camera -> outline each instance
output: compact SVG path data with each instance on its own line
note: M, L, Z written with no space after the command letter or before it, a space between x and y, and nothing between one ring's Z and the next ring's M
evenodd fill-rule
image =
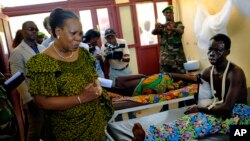
M105 51L105 55L106 53L105 58L108 59L114 59L121 60L123 56L123 52L121 51L116 51L116 49L123 48L125 48L125 44L121 44L117 45L119 44L114 45L109 43L105 43L105 47L107 48Z

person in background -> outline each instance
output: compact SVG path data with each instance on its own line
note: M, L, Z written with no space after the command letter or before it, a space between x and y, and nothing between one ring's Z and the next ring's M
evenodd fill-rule
M26 76L27 74L27 68L25 68L25 66L29 59L33 56L42 52L46 48L36 43L37 37L38 29L36 24L32 21L27 21L23 23L22 28L23 38L24 38L20 44L16 47L10 55L9 61L10 63L11 74L13 75L17 72L19 71L23 73L26 78L26 80L19 85L21 86L17 87L18 94L20 94L24 112L26 120L25 123L27 132L27 141L39 141L40 139L41 131L43 123L43 110L37 107L35 103L33 98L28 91L28 80Z
M110 69L109 72L109 79L113 80L113 85L115 86L116 77L118 76L131 75L132 73L132 72L129 67L130 57L130 53L126 42L124 39L120 39L116 37L116 33L113 29L109 28L105 30L105 37L106 41L103 45L101 49L102 49L105 59L105 64L108 64Z
M87 31L84 37L83 44L85 45L82 47L86 46L88 46L84 48L88 48L90 53L96 58L95 63L95 68L99 77L104 78L104 74L103 70L104 68L104 64L102 56L102 52L101 51L99 46L98 48L98 43L100 39L100 33L97 31L93 29L91 29Z
M127 76L132 74L132 72L129 67L130 57L130 53L126 42L124 39L120 39L116 37L116 33L113 29L109 28L105 30L105 37L106 41L102 47L101 49L102 49L105 59L105 63L103 63L109 67L109 80L110 78L113 82L112 86L116 86L115 81L116 83L116 78L119 76ZM135 118L136 116L134 112L129 112L128 115L130 119ZM116 119L117 121L122 120L122 115L118 115Z
M17 30L15 37L12 44L12 47L15 48L22 42L23 38L23 36L22 29L18 29L20 30Z
M45 123L47 135L46 137L53 141L70 140L80 141L87 140L94 140L98 141L104 139L104 129L113 113L113 106L106 91L102 89L98 81L98 76L93 65L94 59L90 53L85 48L79 48L79 45L82 40L82 26L78 16L71 11L65 10L60 8L56 8L51 12L49 21L53 36L55 37L54 42L42 53L35 56L30 59L26 66L28 70L28 75L30 79L29 91L34 98L37 105L41 108L45 110Z
M144 27L139 29L142 30L140 37L141 43L141 45L147 45L156 44L157 42L157 36L153 35L152 36L151 29L151 22L149 21L145 21L143 25L143 26Z
M208 82L211 87L211 92L213 96L213 99L209 105L205 106L199 106L195 105L188 108L185 113L185 116L174 121L163 125L155 126L154 125L150 126L145 139L145 133L140 124L136 123L133 128L134 137L132 141L153 140L191 140L203 137L212 134L226 134L230 132L230 125L250 125L250 107L247 103L247 91L246 78L244 72L240 67L233 63L228 60L227 57L230 53L231 41L229 37L223 34L217 34L211 38L207 54L210 62L211 66L205 69L200 77L206 82Z
M38 32L37 37L37 43L39 44L43 44L41 43L45 40L43 39L46 39L46 35L42 32Z
M49 24L49 16L47 16L46 18L45 16L43 23L44 27L50 35L50 37L46 39L42 42L42 45L47 48L50 44L52 41L53 43L54 38L52 34L51 28Z
M160 70L164 72L173 73L185 73L184 64L186 61L186 59L182 44L182 35L184 32L184 27L181 21L174 21L174 17L173 8L171 5L164 8L162 12L166 19L166 23L165 24L157 23L155 24L155 28L152 32L153 35L160 35ZM185 105L189 105L190 101L188 102L183 102L179 102L179 107L183 107L185 103L187 104ZM163 111L168 110L168 105L164 105L162 109L160 110Z

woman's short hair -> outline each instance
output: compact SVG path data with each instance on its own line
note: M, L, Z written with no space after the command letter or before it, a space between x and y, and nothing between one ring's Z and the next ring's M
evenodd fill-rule
M52 33L55 38L57 37L55 31L56 27L58 27L63 28L65 23L65 20L70 19L79 19L79 18L76 14L71 11L62 9L63 8L58 8L54 9L51 13L49 17L49 21L52 31Z
M94 29L91 29L87 31L83 37L83 42L86 43L90 41L91 39L96 38L100 38L100 32Z

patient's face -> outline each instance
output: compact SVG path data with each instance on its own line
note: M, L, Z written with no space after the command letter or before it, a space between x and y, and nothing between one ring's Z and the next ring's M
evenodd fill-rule
M219 41L211 40L210 43L210 47L209 45L207 56L208 54L208 59L212 65L213 65L217 64L221 62L225 59L226 59L227 54L225 53L226 49L225 51L225 45L223 41Z

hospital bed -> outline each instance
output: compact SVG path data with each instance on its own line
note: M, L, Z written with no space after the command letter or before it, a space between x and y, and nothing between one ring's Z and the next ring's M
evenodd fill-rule
M116 122L114 119L120 114L122 114L135 111L142 110L150 108L157 107L169 104L177 103L183 101L192 100L197 101L198 98L196 94L194 95L190 95L185 97L177 98L165 101L154 103L148 104L139 103L132 101L121 101L113 103L114 105L115 111L107 126L105 130L106 137L108 138L108 141L129 141L131 140L133 136L132 129L134 125L134 123L138 123L137 122L141 123L144 129L147 130L150 125L155 124L153 125L158 125L176 120L176 119L181 117L184 116L184 111L185 111L187 107L177 108L179 109L174 109L162 112L157 112L151 115L146 116L133 119L120 121ZM200 139L197 140L201 141L229 141L229 135L212 135L214 136L210 136ZM124 94L129 94L130 89L135 89L132 87L128 87L124 89L121 90L126 93ZM118 91L121 91L118 87Z
M184 111L189 107L184 107L176 109L174 109L146 116L133 119L120 121L116 122L114 120L117 115L133 111L143 110L149 108L156 107L164 105L192 99L195 97L193 96L187 96L189 97L180 98L162 102L151 104L137 106L125 109L116 110L113 116L108 123L108 124L105 130L106 137L108 138L108 141L131 141L131 140L133 136L132 129L135 123L139 122L146 131L150 125L155 124L153 125L158 125L176 120L176 119L181 117L184 116ZM221 134L217 135L213 135L199 139L196 140L200 141L229 141L229 135L224 135Z

